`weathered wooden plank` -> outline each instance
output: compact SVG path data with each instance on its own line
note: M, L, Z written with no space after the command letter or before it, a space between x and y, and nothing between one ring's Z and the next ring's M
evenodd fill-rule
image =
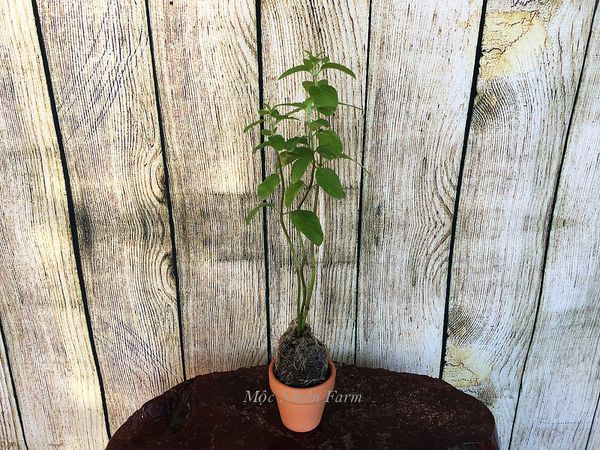
M104 384L111 427L115 428L143 403L183 379L176 301L171 256L171 246L167 206L165 201L164 172L159 133L144 2L102 1L71 2L65 1L40 2L40 15L73 193L81 256L93 330Z
M13 382L8 365L8 361L3 337L0 336L0 448L5 449L26 449L21 426L19 419L20 419L13 388L11 383Z
M585 449L600 389L600 247L600 120L600 16L597 15L583 70L580 89L569 134L552 224L539 313L525 369L513 434L512 448L551 449Z
M245 213L257 202L253 191L260 180L260 160L252 157L249 145L242 140L242 130L253 118L258 105L258 83L255 6L253 1L214 0L201 2L170 2L166 0L152 0L150 4L161 109L164 126L175 228L182 310L184 351L188 376L266 362L267 355L264 256L260 220L248 227L244 222Z
M594 1L516 2L509 0L490 0L487 5L477 92L469 136L458 217L451 279L448 336L444 379L485 401L495 413L502 445L508 444L524 362L534 323L549 216L567 127L572 108Z
M303 49L315 52L325 51L332 60L351 67L357 76L357 80L331 71L327 75L339 91L342 101L362 107L365 95L369 1L357 0L341 3L329 0L320 2L266 0L261 2L265 101L273 104L301 99L305 94L299 81L304 79L300 73L278 82L277 78L284 70L303 61ZM344 362L354 362L355 344L354 336L355 316L359 194L360 182L360 168L347 161L339 164L339 173L347 195L342 202L321 196L320 210L324 211L323 220L325 231L324 243L318 254L318 283L312 303L310 321L316 334L329 346L335 359ZM295 314L295 291L293 285L292 266L283 235L276 220L269 220L269 237L272 244L269 248L271 336L274 345ZM342 107L332 125L344 141L346 153L360 161L362 144L362 113L357 110ZM273 160L268 158L268 170L274 170Z
M372 25L365 164L373 173L365 177L363 199L363 226L360 268L357 363L438 376L444 317L449 241L463 139L481 11L481 2L461 0L449 3L445 1L373 2Z
M0 212L0 312L5 339L23 420L25 437L31 450L57 446L73 449L103 448L107 440L99 383L87 329L71 238L64 179L31 3L3 0L0 5L0 169L0 190L3 200ZM8 377L6 354L2 346L0 358L2 410L0 447L11 448L8 443L24 448Z

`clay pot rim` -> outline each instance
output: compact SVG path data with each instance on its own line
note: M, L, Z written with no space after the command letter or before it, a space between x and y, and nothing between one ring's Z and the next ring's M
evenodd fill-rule
M273 371L275 361L274 357L268 366L270 387L275 395L281 390L285 389L289 392L307 395L321 392L328 385L330 385L329 390L333 387L333 382L336 376L336 369L335 365L331 359L328 359L329 369L329 377L322 383L315 386L303 388L291 387L279 381L276 377Z

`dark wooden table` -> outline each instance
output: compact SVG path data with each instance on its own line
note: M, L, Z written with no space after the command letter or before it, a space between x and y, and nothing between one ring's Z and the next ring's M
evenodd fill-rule
M304 434L288 431L280 421L275 400L269 394L266 365L226 372L218 372L196 377L177 386L145 404L120 427L108 444L107 450L182 449L364 449L498 449L494 418L486 406L476 399L459 391L443 381L420 375L348 366L339 366L335 389L326 408L321 424L316 430Z

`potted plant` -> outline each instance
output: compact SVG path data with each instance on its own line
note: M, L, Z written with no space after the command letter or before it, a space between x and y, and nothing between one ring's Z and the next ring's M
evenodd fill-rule
M274 160L274 173L269 175L258 185L257 194L264 201L247 213L246 222L250 222L263 207L272 210L276 215L292 259L296 293L296 315L279 341L275 357L269 366L269 380L271 388L276 397L282 421L290 430L308 432L319 424L327 398L334 385L336 370L325 345L314 335L308 322L308 317L317 276L317 247L323 244L323 229L320 217L319 198L321 191L335 199L344 199L345 193L335 168L340 160L354 160L344 153L341 139L331 126L330 119L340 105L351 106L338 101L338 93L325 76L329 70L337 70L355 78L354 73L347 67L330 61L326 55L306 52L303 63L286 70L279 79L298 73L308 76L302 83L306 95L303 101L270 105L266 104L258 112L259 118L245 128L244 133L256 126L261 127L262 142L254 147L254 152L263 151ZM285 123L297 124L288 126L288 137L284 136L279 128Z

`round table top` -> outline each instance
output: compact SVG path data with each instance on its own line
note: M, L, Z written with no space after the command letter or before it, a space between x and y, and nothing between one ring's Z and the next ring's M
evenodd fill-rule
M245 448L268 449L384 449L498 449L494 419L488 408L475 398L463 393L441 380L421 375L343 365L338 367L335 389L331 394L320 425L313 432L297 433L287 430L280 421L276 403L268 387L267 365L225 372L216 372L196 377L178 385L145 404L120 427L109 442L107 450L141 449L232 449Z

